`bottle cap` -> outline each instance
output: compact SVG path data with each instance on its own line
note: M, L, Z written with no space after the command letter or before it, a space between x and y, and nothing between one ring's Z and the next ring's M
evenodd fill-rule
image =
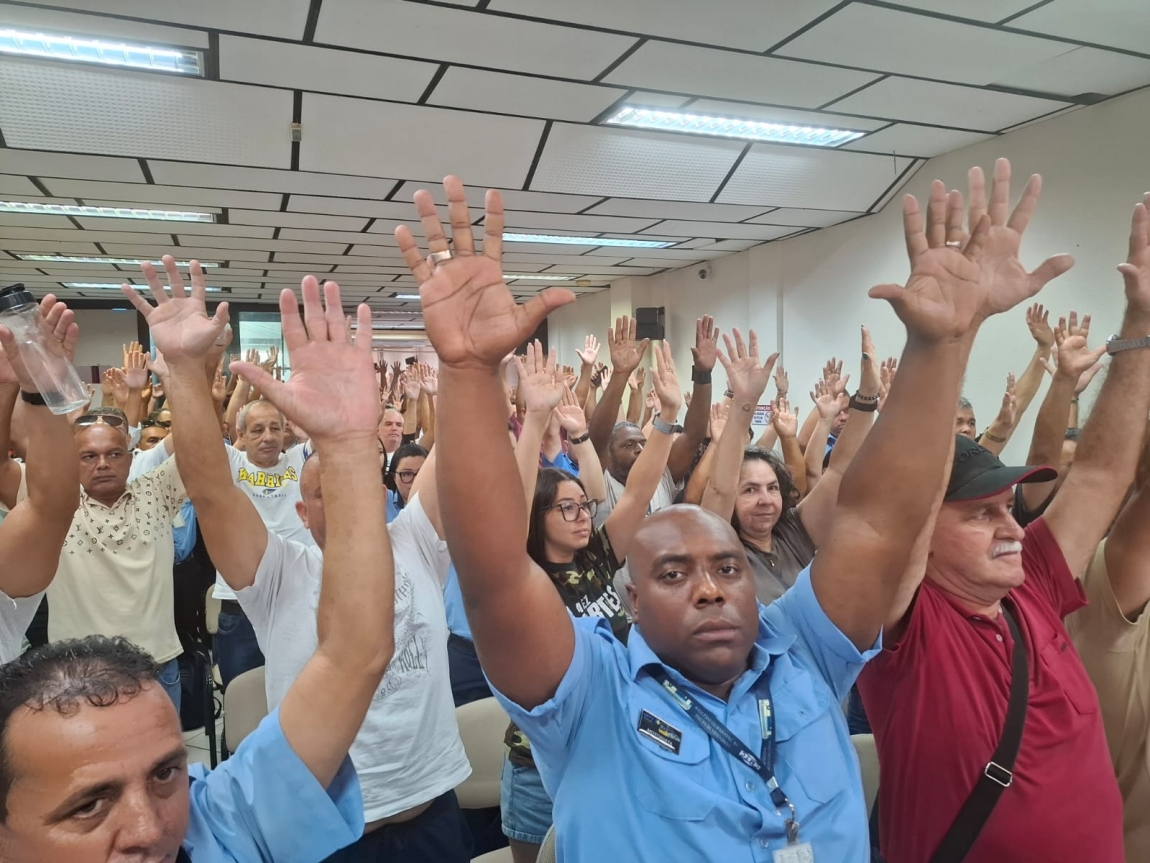
M36 303L34 296L26 290L23 283L19 283L0 289L0 313L26 305Z

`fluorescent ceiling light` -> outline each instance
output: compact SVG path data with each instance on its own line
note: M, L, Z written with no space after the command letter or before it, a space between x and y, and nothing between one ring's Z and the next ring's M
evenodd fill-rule
M512 273L504 274L505 280L529 280L552 281L564 281L573 279L576 276L568 275L560 275L533 273L522 274Z
M16 253L17 258L24 261L80 263L93 264L138 265L142 263L147 259L131 258L120 258L32 254ZM214 268L222 266L219 262L201 262L200 267L205 268ZM177 261L176 266L181 267L188 267L190 262L186 261ZM157 260L149 262L155 266L164 266L162 261Z
M203 76L203 52L128 43L91 37L83 37L19 30L12 28L0 28L0 53L95 64L150 71L158 71L197 76Z
M214 213L128 208L51 204L15 201L0 201L0 212L40 215L57 215L87 217L105 217L135 219L213 223L216 217Z
M670 241L663 241L609 238L603 238L580 236L510 233L504 233L503 240L507 242L549 243L554 244L646 248L664 248L676 244Z
M81 282L61 282L65 287L75 289L82 289L118 290L122 287L120 283L103 283ZM222 292L224 289L217 287L206 287L207 292ZM146 290L148 286L144 285L128 285L139 291ZM171 286L164 285L165 289L169 289Z
M617 113L606 120L607 124L662 131L672 131L766 142L785 143L830 147L836 147L862 137L864 133L858 131L775 123L739 118L728 118L630 106L624 106Z
M404 300L409 300L416 301L420 299L419 294L398 294L393 295L393 299Z

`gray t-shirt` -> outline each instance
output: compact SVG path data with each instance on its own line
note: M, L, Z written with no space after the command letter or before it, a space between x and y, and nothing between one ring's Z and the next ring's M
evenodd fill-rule
M795 584L798 576L812 561L816 551L816 547L803 525L797 508L791 508L782 515L772 531L772 552L766 552L744 540L744 546L755 578L757 598L766 606L781 597L785 591Z

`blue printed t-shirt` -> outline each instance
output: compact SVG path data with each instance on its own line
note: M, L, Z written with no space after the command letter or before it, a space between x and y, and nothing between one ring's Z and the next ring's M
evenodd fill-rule
M211 771L199 763L188 767L191 780L189 824L182 847L191 863L285 863L289 861L320 861L357 840L363 834L363 806L359 782L350 758L346 758L331 785L325 790L296 754L282 732L278 708L267 716L230 759Z
M760 776L721 748L682 709L646 669L660 664L679 690L700 703L757 752L761 741L757 688L768 667L778 739L777 780L796 808L801 841L811 843L815 860L853 862L869 860L869 837L860 770L840 705L864 664L881 650L881 642L861 653L825 614L815 598L808 568L782 598L759 610L759 633L748 670L737 680L726 702L704 692L661 662L642 638L640 625L633 628L625 648L612 634L607 620L574 618L575 646L571 664L552 699L528 711L494 691L512 719L530 738L535 762L553 802L558 858L569 863L633 860L703 860L771 863L775 851L785 846L785 816L777 811ZM637 731L644 711L682 732L677 750L665 747ZM604 805L604 789L610 789L610 805Z

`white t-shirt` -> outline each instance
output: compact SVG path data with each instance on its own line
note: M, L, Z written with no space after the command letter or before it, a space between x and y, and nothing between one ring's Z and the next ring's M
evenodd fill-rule
M649 514L671 507L681 485L674 480L669 467L665 470L653 495L648 509ZM625 490L625 485L614 478L609 471L604 470L604 476L606 492L605 500L599 505L594 522L595 527L601 527L605 522Z
M446 543L439 538L416 496L389 527L395 568L395 652L350 753L360 779L366 823L385 818L437 798L467 778L471 771L458 731L450 685L447 652L448 633L443 600L443 587L450 561ZM267 548L252 585L236 594L253 627L266 660L266 692L269 709L276 708L317 647L316 621L323 562L321 551L286 539L269 530Z
M299 480L305 458L304 444L297 444L281 454L276 466L262 469L252 463L245 452L226 444L234 484L244 490L255 506L269 531L279 536L315 548L315 541L301 520L294 505L301 500ZM213 597L220 599L236 599L236 595L218 572Z
M21 655L24 637L44 595L44 591L27 598L12 598L0 591L0 665L10 662Z

